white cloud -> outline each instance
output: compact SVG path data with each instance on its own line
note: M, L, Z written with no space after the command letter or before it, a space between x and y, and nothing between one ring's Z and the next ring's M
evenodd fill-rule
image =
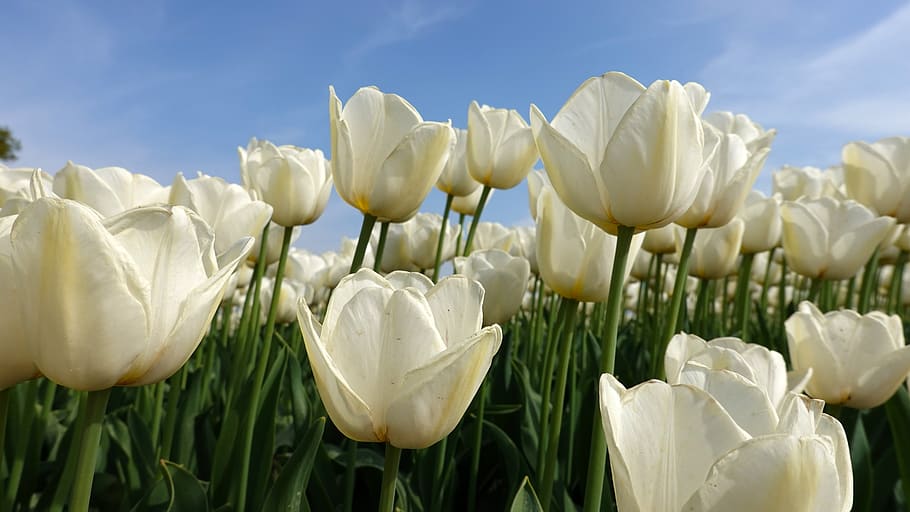
M417 38L436 25L456 19L464 15L468 11L465 7L452 3L442 2L430 2L422 0L401 0L389 8L384 15L375 20L372 31L358 44L348 52L348 59L356 59L362 57L382 47Z

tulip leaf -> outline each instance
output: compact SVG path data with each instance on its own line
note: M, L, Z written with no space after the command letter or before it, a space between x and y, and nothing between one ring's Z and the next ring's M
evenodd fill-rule
M303 432L306 427L306 423L309 411L304 383L303 372L299 360L295 357L289 357L287 375L289 382L290 395L295 428L297 432Z
M254 426L253 443L254 449L250 463L248 504L251 509L263 501L271 478L275 448L275 428L281 384L286 366L287 352L284 348L279 348L270 369L263 383L262 402ZM251 404L251 411L256 411L255 404Z
M183 467L168 461L163 460L161 464L170 495L170 502L167 512L203 512L209 510L206 492L201 483L188 471Z
M852 438L850 444L850 453L853 466L854 480L854 511L859 512L872 511L873 484L874 480L871 458L871 450L863 423L862 415L860 412L857 416Z
M525 476L520 487L515 495L510 508L510 512L542 512L543 510L536 493L530 481L528 476Z
M322 417L313 422L290 459L284 467L261 508L263 512L281 511L296 512L301 510L304 502L307 485L316 454L321 444L325 425L325 417Z

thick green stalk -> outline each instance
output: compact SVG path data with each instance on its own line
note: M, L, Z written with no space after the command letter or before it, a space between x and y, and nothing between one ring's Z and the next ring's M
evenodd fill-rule
M210 340L203 346L206 350L202 376L202 388L201 392L202 400L206 403L213 403L214 399L209 402L209 391L210 383L213 379L213 373L215 358L218 351L226 349L229 335L233 309L233 305L229 302L222 306L221 325L220 338L217 344L214 339Z
M767 300L770 281L771 268L773 263L773 258L777 248L776 247L769 250L768 259L766 264L761 295L760 304L761 311L767 311Z
M394 507L395 493L399 464L402 450L387 443L386 448L385 458L379 508L379 512L392 512Z
M87 420L86 408L87 408L87 393L78 393L74 395L77 401L77 414L73 426L73 433L70 442L70 448L67 454L63 469L57 482L51 502L48 508L48 512L62 512L66 501L69 497L77 467L79 454L77 447L81 441L85 428L85 424Z
M482 436L485 411L485 407L487 388L486 378L482 383L479 391L477 395L478 407L476 417L476 426L472 440L471 450L471 463L469 476L468 499L468 511L473 512L476 510L477 502L476 496L479 467L480 454L482 443Z
M481 196L472 219L471 225L466 239L464 251L464 256L469 256L471 251L474 235L486 202L491 190L491 186L484 185Z
M879 250L877 247L867 262L864 270L857 309L858 313L863 314L867 313L869 309L870 298L875 288L874 284L876 280L876 272L878 265L878 260Z
M345 485L344 503L343 512L351 512L353 508L354 492L356 480L356 462L357 458L358 442L352 439L348 439L348 446L345 454L346 460L345 477L344 481Z
M164 429L162 435L162 440L159 446L160 452L160 457L170 460L172 446L178 418L178 408L182 386L183 376L187 370L185 364L172 377L167 380L169 387L167 401L167 411L165 416Z
M888 314L897 314L902 300L902 286L904 270L908 259L908 252L902 250L899 254L892 273L892 279L889 287L888 310Z
M85 420L83 433L79 442L75 440L70 450L78 450L79 456L75 475L76 479L72 491L69 512L87 512L89 507L97 453L101 438L103 421L111 389L104 390L89 392L87 396L87 402L85 410Z
M657 261L656 263L657 271L655 276L654 293L653 291L654 299L652 309L652 319L654 319L658 330L659 330L660 308L663 291L664 274L662 273L663 263L663 254L656 254Z
M778 340L786 340L785 322L787 318L787 308L786 285L786 281L788 269L786 258L784 258L781 263L781 274L778 289Z
M164 410L164 394L166 383L163 381L153 385L155 392L155 396L151 429L151 440L155 446L160 447L160 445L158 441L161 430L161 421Z
M619 226L607 304L606 319L602 342L601 370L606 373L613 373L618 329L622 314L623 294L623 278L634 231L633 227ZM600 510L604 491L604 479L607 449L599 409L595 406L590 447L584 506L585 512L596 512ZM685 275L685 268L681 271ZM612 492L608 488L606 493Z
M447 194L439 235L437 242L435 257L434 268L432 279L436 283L438 280L441 263L441 259L447 227L448 220L450 213L452 204L454 197L452 194Z
M459 213L458 225L460 229L456 238L455 247L455 255L461 254L462 250L461 247L462 235L464 232L464 222L465 216L463 213Z
M246 505L246 500L255 423L258 417L259 402L266 371L270 357L270 350L280 298L280 292L293 231L293 227L287 225L284 229L281 252L274 280L274 285L262 343L262 350L258 357L255 373L252 383L250 404L253 410L245 412L247 421L243 431L244 436L242 452L238 498L234 508L240 512L244 512Z
M363 216L363 220L355 252L349 272L352 273L356 272L362 266L366 251L374 225L377 219L374 215L364 214Z
M11 388L0 390L0 468L3 464L5 451L5 437L10 397Z
M373 270L380 273L381 264L388 233L390 222L386 221L380 223L380 232L376 252L374 256L374 261Z
M573 338L579 304L577 300L565 299L562 310L562 331L556 387L554 391L554 401L552 423L549 427L549 436L546 461L540 486L541 492L541 503L545 511L550 509L558 459L558 452L562 423L567 377L571 359Z
M819 278L813 278L811 281L810 288L805 300L815 303L817 303L817 300L822 287L823 279Z
M565 306L565 301L558 300L551 314L551 320L547 335L546 350L543 363L543 373L540 379L542 383L538 445L538 455L536 469L539 475L543 474L548 446L546 442L549 425L550 399L553 377L553 368L555 364L558 345L554 339L554 333L561 332L562 326L561 322L564 318L563 310Z
M699 279L698 286L697 296L693 318L694 330L699 334L708 338L707 329L707 313L709 290L713 284L713 281L705 279Z
M652 374L658 378L662 378L664 374L663 357L670 340L677 331L677 324L681 310L684 306L684 297L686 293L686 280L688 272L688 264L697 231L697 227L687 229L676 273L671 301L663 334L658 340L659 346L652 355Z
M12 510L19 488L26 460L26 454L33 428L38 381L33 380L19 384L18 399L22 401L21 405L22 415L19 419L19 425L23 434L21 438L16 439L15 450L10 464L6 490L6 494L0 502L3 510Z
M748 321L752 306L749 291L751 271L755 254L750 253L748 254L743 254L738 276L736 290L737 296L735 302L736 306L734 310L737 315L738 329L740 334L740 338L746 341L748 337Z

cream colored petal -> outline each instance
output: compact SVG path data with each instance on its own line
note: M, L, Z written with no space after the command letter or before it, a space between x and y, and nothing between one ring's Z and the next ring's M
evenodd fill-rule
M338 318L341 312L350 300L362 290L366 288L383 288L391 291L393 287L381 276L369 268L361 268L360 270L341 279L333 291L323 320L322 337L329 342L332 338L331 332L338 323Z
M806 387L806 391L809 395L833 404L843 404L849 397L853 383L848 371L844 368L842 359L845 340L843 336L831 340L828 335L833 325L829 325L824 317L819 318L820 314L815 306L808 302L802 302L799 311L788 318L785 324L787 333L791 363L795 369L813 368L812 377ZM849 323L843 316L838 324ZM852 324L848 328L853 331Z
M307 305L302 301L298 301L298 320L310 364L319 394L333 423L346 437L363 442L381 442L374 432L371 408L349 386L344 375L334 363L319 334L322 328L314 318Z
M219 306L228 281L236 268L246 257L253 245L251 237L239 241L224 256L226 263L211 276L181 297L175 296L170 299L179 302L179 315L173 322L171 331L166 333L166 339L160 341L152 339L152 343L159 343L159 350L141 366L135 365L131 375L124 376L118 384L123 385L143 385L163 381L180 369L192 355L205 335ZM157 303L154 307L161 308L161 304Z
M489 184L494 165L495 142L490 124L476 101L472 101L468 108L467 135L465 155L468 171L474 180L482 184Z
M394 271L384 277L392 287L396 289L402 289L407 287L411 287L417 289L421 293L425 294L435 285L430 278L418 272Z
M862 409L877 407L889 399L910 374L910 347L904 347L898 350L894 351L877 361L875 365L863 365L864 361L857 361L856 366L859 374L856 379L856 386L846 404L852 407ZM857 332L857 345L866 345L866 333ZM856 350L854 355L862 351Z
M23 331L23 319L19 309L20 294L15 287L15 273L12 262L10 238L10 231L16 216L0 217L0 328L4 334L0 339L0 391L18 383L36 376L38 372L32 360L28 346L28 341Z
M440 353L424 365L407 373L404 377L399 394L393 397L386 413L389 442L396 447L410 449L426 448L440 440L452 431L466 411L489 369L493 357L501 345L502 333L498 324L481 330L473 337L452 346Z
M88 167L67 162L66 166L54 175L53 192L62 198L75 200L96 210L104 216L109 216L122 212L126 207L112 188L98 175Z
M828 269L828 247L829 241L828 226L822 223L814 213L801 202L786 202L781 206L782 228L782 243L788 266L799 274L810 277L823 277Z
M672 386L659 381L649 381L627 390L612 375L604 374L600 381L600 405L607 444L618 508L624 511L648 512L680 510L683 504L702 484L714 461L749 438L748 434L739 428L718 403L708 393L690 386Z
M750 440L721 458L712 468L705 482L682 508L685 512L708 511L766 512L773 510L816 512L828 512L843 509L832 443L824 437L816 436L798 438L785 435L773 435Z
M524 128L517 131L500 143L496 150L495 159L495 171L490 185L500 189L509 189L515 187L525 179L534 164L538 159L538 153L531 128Z
M731 416L738 426L754 437L775 432L778 421L775 405L771 403L765 390L737 373L726 370L713 370L697 364L688 364L680 371L679 383L693 386L705 391L718 401L727 413Z
M462 342L475 334L482 326L482 307L485 293L483 288L478 282L459 275L453 275L443 279L425 295L432 312L437 329L446 346L451 346Z
M436 182L445 164L454 135L452 129L448 124L427 122L419 124L402 139L400 143L381 165L378 178L374 181L366 213L371 213L383 221L402 222L412 217Z
M149 344L150 286L130 256L106 230L95 212L75 202L56 199L38 199L17 218L11 233L12 260L21 301L20 310L32 357L42 373L59 384L78 390L97 390L111 388Z
M816 429L817 434L828 438L832 440L839 483L840 497L840 507L832 511L849 512L852 508L854 496L853 470L851 460L850 449L843 426L838 420L826 414L821 414Z
M881 215L893 215L902 197L902 189L899 177L888 158L879 151L877 147L863 142L853 142L844 146L842 153L842 158L844 165L844 180L848 196L869 207L876 211Z
M623 115L640 95L645 91L645 87L633 78L618 72L610 72L598 77L589 78L576 89L566 103L554 117L552 123L553 128L565 137L585 155L589 168L597 169L602 161L607 145Z
M610 221L608 202L604 202L605 191L601 191L592 169L585 155L570 141L548 123L536 106L531 105L531 122L538 148L548 176L553 186L563 203L578 215L596 224L601 225Z
M858 204L849 201L838 211L837 221L830 229L830 268L825 277L829 279L847 279L857 274L866 263L876 248L886 236L895 223L895 219L890 217L874 217L869 210Z
M659 227L676 220L671 215L678 210L684 211L690 206L700 182L703 159L704 137L702 125L684 89L678 82L656 81L631 106L618 125L606 149L599 173L607 190L616 191L611 196L610 213L618 224L646 228Z

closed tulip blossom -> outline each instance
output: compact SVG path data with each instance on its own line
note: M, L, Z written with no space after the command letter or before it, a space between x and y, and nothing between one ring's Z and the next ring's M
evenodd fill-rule
M484 291L480 284L461 276L446 277L426 292L412 286L398 287L369 269L363 269L341 280L330 299L323 324L319 324L305 304L298 303L298 316L307 352L319 393L330 417L338 429L351 439L368 442L386 442L398 448L415 449L428 447L449 434L458 423L480 386L501 343L502 333L498 325L481 329Z
M530 264L525 258L513 256L503 250L495 249L474 251L470 257L455 257L454 264L458 273L479 282L485 290L485 298L483 308L484 325L488 325L506 323L520 310L522 299L527 288L530 275Z
M416 271L434 268L436 248L440 230L442 217L437 214L419 213L408 221L389 225L388 231L381 262L381 270L388 272L399 270ZM455 256L455 243L460 231L460 227L447 224L444 242L442 248L441 261L446 261Z
M672 225L668 225L661 228L653 229L647 231L642 244L642 248L653 254L670 254L675 253L677 249L676 244L676 228Z
M272 219L276 224L286 227L290 227L310 224L319 218L325 209L332 187L331 165L325 158L321 150L314 150L288 145L276 146L267 141L259 141L254 138L246 149L238 148L240 158L241 176L243 183L246 188L255 192L258 198L272 206L273 210Z
M736 265L744 230L744 222L740 219L735 219L723 227L708 229L701 229L697 232L689 262L688 269L689 275L709 280L718 279L734 274L736 270ZM677 240L680 247L682 246L682 232Z
M705 158L705 135L700 116L707 102L708 95L700 85L692 83L684 86L675 81L659 80L646 87L625 74L613 72L586 80L549 123L536 106L531 105L531 123L542 160L553 186L564 203L575 213L614 235L620 226L634 227L638 231L661 227L673 222L692 205L708 163Z
M779 196L767 197L759 190L751 190L746 198L743 207L738 213L738 217L744 221L745 225L740 252L744 254L755 254L771 250L780 244L782 227Z
M519 243L518 236L514 230L507 227L501 223L484 221L477 224L473 246L473 250L499 249L508 252L512 252L513 246Z
M455 141L442 172L437 180L436 187L444 193L457 197L467 196L480 189L480 183L473 178L468 171L466 155L467 139L467 130L454 128Z
M788 267L799 274L810 278L834 280L847 279L856 275L871 256L878 245L888 234L895 220L888 217L879 217L867 208L851 200L841 202L827 197L813 200L804 199L799 201L783 203L781 208L782 218L782 243Z
M774 194L779 194L784 201L794 201L802 197L809 199L818 199L822 197L828 197L840 200L845 199L845 195L831 175L815 167L802 167L784 166L779 170L772 173L772 190Z
M455 140L454 132L448 123L425 122L415 108L400 96L393 94L385 94L375 87L362 87L344 104L336 97L334 88L330 87L329 109L332 156L332 172L336 189L342 199L362 212L381 221L402 222L414 215L441 174Z
M842 154L846 190L848 196L867 206L879 214L895 217L899 223L910 223L910 137L890 137L873 143L859 142L852 142L843 147Z
M153 179L142 174L132 173L120 167L106 167L93 170L87 167L69 162L54 175L53 192L62 198L75 200L91 207L104 216L112 216L131 208L168 202L169 191Z
M840 404L860 409L877 407L889 399L910 374L910 347L906 346L901 320L898 316L875 312L861 315L851 310L832 311L824 314L811 302L804 301L785 324L791 361L795 369L813 368L813 374L805 389L809 395L832 404Z
M537 258L541 277L548 286L563 297L586 302L601 302L607 300L616 245L616 237L605 232L590 222L576 215L564 205L552 189L544 187L538 201L537 228ZM629 276L645 234L634 235L624 274L624 281Z
M25 335L30 355L39 371L53 382L78 390L104 390L113 386L142 385L163 381L177 371L196 349L211 322L230 277L253 243L248 237L237 241L216 259L212 229L197 215L184 207L153 206L133 209L106 219L93 210L76 202L52 198L38 199L18 216L11 232L12 260Z
M608 373L600 379L600 409L609 450L617 507L622 512L671 512L718 511L763 512L775 510L827 512L848 512L853 502L853 480L849 449L843 427L836 419L822 413L824 403L791 393L785 395L779 408L774 408L760 386L743 378L736 370L692 369L691 378L702 385L671 385L654 379L628 389Z
M248 191L239 185L229 183L219 177L209 176L199 173L197 177L187 180L182 173L178 173L170 189L169 203L190 208L205 220L215 232L215 253L225 252L237 239L247 236L259 239L272 214L272 207L261 201L253 200ZM276 240L280 248L280 235L269 237ZM256 258L256 254L250 256Z
M518 112L513 110L481 106L474 100L469 106L466 155L468 169L473 179L485 186L500 189L509 189L515 187L527 176L538 157L537 149L531 129Z
M0 217L0 302L0 325L4 334L0 338L0 391L13 386L18 383L38 376L38 372L32 360L28 347L28 341L23 330L22 319L18 304L20 296L15 286L15 270L12 263L11 253L10 232L16 216Z
M736 133L724 132L707 123L704 127L707 146L715 147L713 153L707 156L708 165L694 202L684 214L676 220L677 224L689 228L714 228L724 226L737 214L763 166L770 149L767 145L751 151L746 142Z

